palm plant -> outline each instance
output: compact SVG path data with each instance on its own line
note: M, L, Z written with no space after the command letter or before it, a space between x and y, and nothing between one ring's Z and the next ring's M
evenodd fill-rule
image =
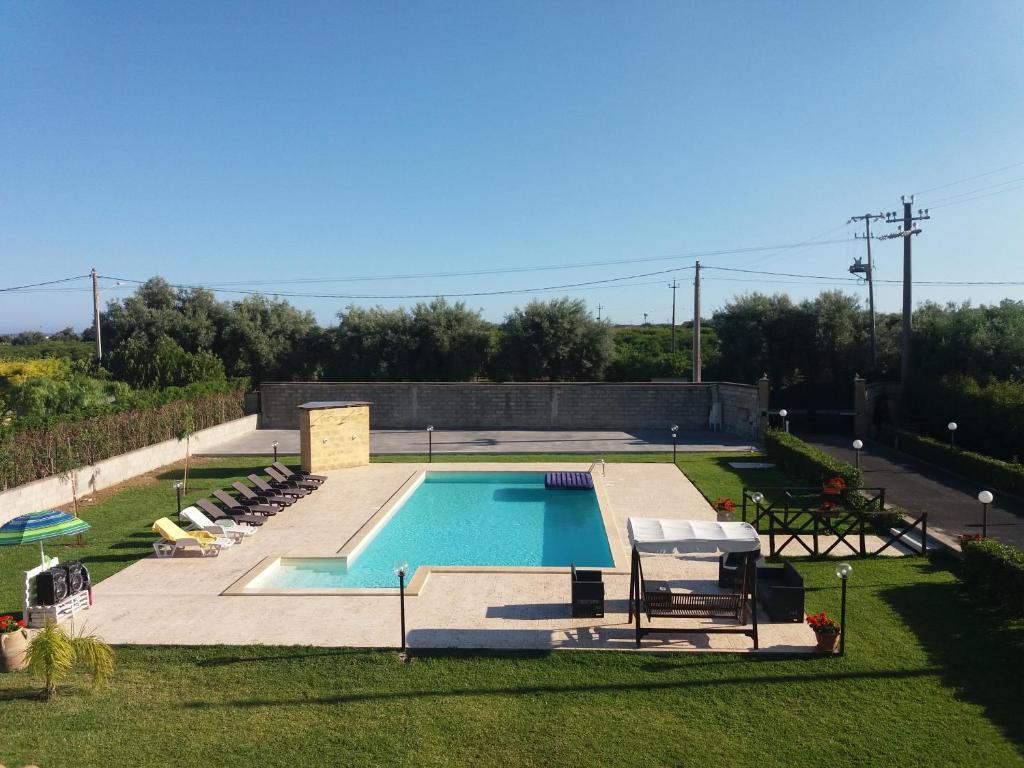
M32 673L44 681L44 692L47 699L56 696L58 684L76 664L80 663L91 671L93 690L102 686L112 676L114 664L114 650L94 634L71 635L54 622L47 622L46 626L35 635L28 648L28 665Z

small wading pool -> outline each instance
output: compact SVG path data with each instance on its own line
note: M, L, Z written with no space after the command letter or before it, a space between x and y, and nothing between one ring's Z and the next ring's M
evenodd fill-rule
M407 584L419 566L494 566L517 567L613 567L613 560L595 490L545 490L543 472L428 472L421 483L347 562L344 558L284 558L249 582L244 590L343 588L392 588L398 585L394 569L397 563L408 563Z

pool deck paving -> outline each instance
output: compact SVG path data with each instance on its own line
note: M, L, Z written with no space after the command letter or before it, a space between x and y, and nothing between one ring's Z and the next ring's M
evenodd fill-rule
M189 553L162 559L150 556L103 581L94 588L95 604L82 617L90 629L113 644L252 644L336 647L398 647L400 639L398 589L370 595L226 595L222 594L268 557L317 554L330 557L415 474L428 468L427 464L377 464L329 472L327 485L267 521L254 536L212 558ZM609 533L617 568L605 570L606 616L602 619L572 619L569 610L569 577L566 568L559 572L432 572L419 593L406 599L408 645L412 648L554 649L563 648L634 650L633 625L627 622L628 568L627 516L715 520L717 514L684 475L670 464L610 464L598 484L607 516L615 522ZM644 560L647 578L670 580L679 587L717 592L717 559L713 556L656 556ZM641 648L651 651L750 651L753 645L745 635L648 635ZM804 623L773 623L759 610L761 652L813 653L814 635ZM469 471L526 471L551 469L550 464L444 464L435 462L429 469ZM704 620L660 620L655 626L699 627ZM559 464L558 470L587 469L588 464Z
M435 430L433 437L433 451L435 455L449 453L584 453L588 454L671 451L673 442L667 425L663 433L646 430L630 431L466 430ZM203 447L202 455L220 456L241 455L273 455L273 442L278 442L278 454L299 455L299 430L258 429L220 443ZM428 453L428 438L425 430L371 430L370 449L372 454ZM750 451L752 440L718 432L679 432L677 447L679 451Z

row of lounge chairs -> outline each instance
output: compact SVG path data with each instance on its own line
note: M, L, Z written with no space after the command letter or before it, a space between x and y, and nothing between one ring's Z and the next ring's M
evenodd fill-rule
M151 529L162 537L152 545L157 557L173 557L178 551L192 549L204 556L216 556L222 550L240 543L246 538L255 534L256 528L263 525L265 521L316 490L326 482L326 477L292 469L275 461L270 467L265 468L269 481L251 473L247 478L252 486L236 481L231 486L237 497L222 489L215 490L212 495L219 505L210 499L198 499L195 504L182 510L180 517L185 523L188 530L166 517L157 520Z

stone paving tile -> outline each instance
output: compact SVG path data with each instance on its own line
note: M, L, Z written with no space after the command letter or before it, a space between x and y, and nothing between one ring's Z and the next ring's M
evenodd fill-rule
M112 643L183 644L288 644L333 647L396 647L400 638L398 599L393 595L260 595L226 596L220 593L267 557L290 553L332 555L414 473L428 467L420 464L379 464L330 472L327 486L268 521L254 537L214 558L186 557L144 559L95 586L95 606L84 615L90 628ZM633 628L627 621L628 573L606 572L606 618L593 620L570 618L567 573L431 573L419 595L407 598L408 643L411 647L529 649L583 648L633 650ZM611 464L603 480L617 538L624 554L627 550L625 522L629 515L664 517L714 519L716 514L684 475L668 464ZM645 574L706 590L714 587L718 569L714 556L678 558L665 556L645 560ZM647 636L643 648L650 651L750 650L749 638L729 635ZM760 630L762 651L812 652L814 635L803 623L773 624L762 616ZM530 471L550 467L542 464L433 464L434 469ZM699 626L698 620L676 620L679 626ZM561 469L586 469L588 465L561 465Z

